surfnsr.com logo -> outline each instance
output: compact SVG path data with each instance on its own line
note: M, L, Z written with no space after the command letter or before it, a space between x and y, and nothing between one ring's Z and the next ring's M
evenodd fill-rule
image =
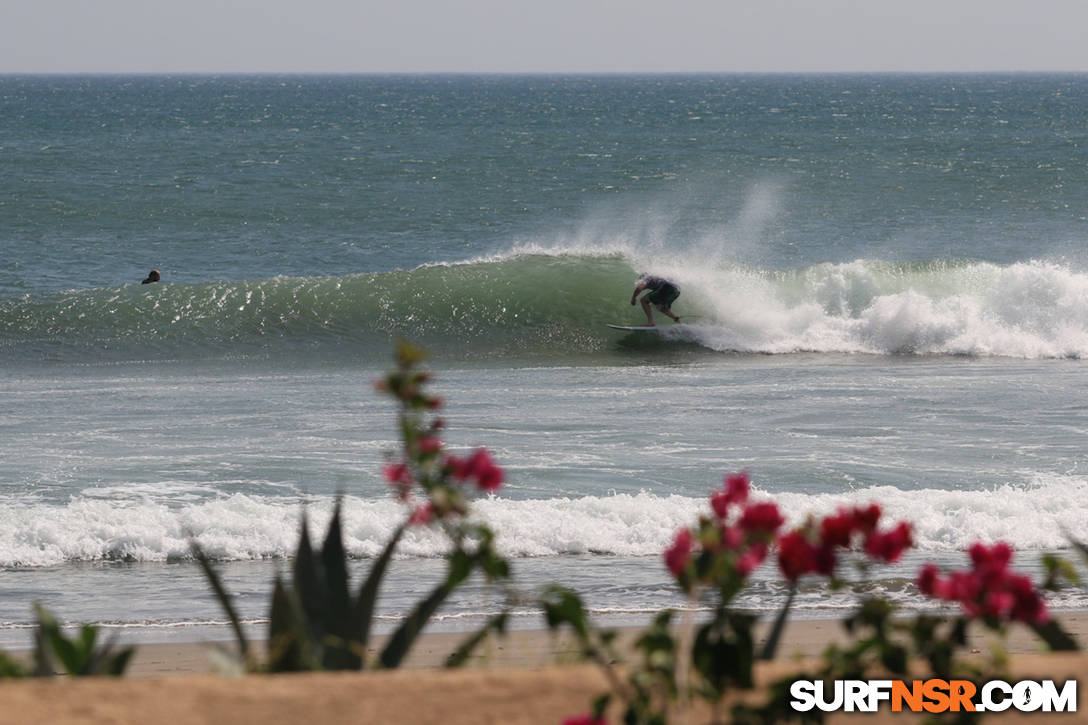
M890 680L840 680L829 682L818 680L800 680L793 682L790 688L790 706L797 712L808 712L815 708L825 712L876 712L886 705L893 712L937 713L948 712L1000 712L1012 709L1024 712L1077 712L1077 680L1069 680L1059 685L1052 680L1008 682L997 680L988 681L979 686L968 680L929 679L908 681Z

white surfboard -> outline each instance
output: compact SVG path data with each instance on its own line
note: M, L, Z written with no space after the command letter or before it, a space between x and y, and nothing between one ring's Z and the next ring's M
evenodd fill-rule
M608 324L607 327L618 330L635 332L658 331L662 328L655 326L647 326L645 325L635 326Z

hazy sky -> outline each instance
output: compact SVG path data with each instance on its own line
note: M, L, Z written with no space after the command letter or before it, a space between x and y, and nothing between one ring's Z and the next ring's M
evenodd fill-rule
M903 71L1088 70L1088 0L535 0L168 0L0 0L0 72L464 72Z

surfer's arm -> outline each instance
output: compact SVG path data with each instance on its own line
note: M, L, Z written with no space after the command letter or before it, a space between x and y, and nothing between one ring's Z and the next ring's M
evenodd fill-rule
M636 286L632 294L630 303L633 307L636 303L636 299L638 294L642 291L648 287L645 284L640 282Z

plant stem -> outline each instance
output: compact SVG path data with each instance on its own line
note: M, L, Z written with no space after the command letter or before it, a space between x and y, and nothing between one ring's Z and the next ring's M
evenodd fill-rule
M697 596L694 591L689 597L684 613L680 631L680 639L677 652L677 676L679 721L682 725L687 722L690 707L691 675L691 661L694 636L694 613L697 600Z
M792 580L790 584L788 596L786 601L779 613L771 632L759 657L760 660L770 660L774 658L778 643L784 628L787 617L797 590L797 584L796 580Z

